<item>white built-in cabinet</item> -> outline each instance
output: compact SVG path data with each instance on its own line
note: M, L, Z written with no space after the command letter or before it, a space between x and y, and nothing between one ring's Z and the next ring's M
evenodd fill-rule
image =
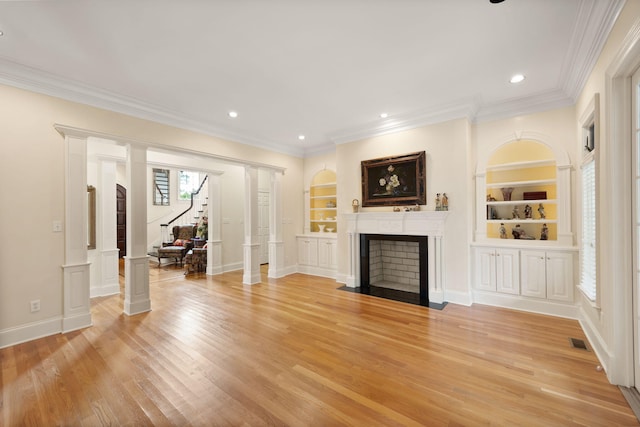
M335 278L337 269L337 238L334 236L321 237L312 235L297 235L298 255L298 272L326 277Z
M540 136L522 132L518 138L498 146L491 152L480 155L476 175L476 210L475 237L472 245L473 261L473 297L476 302L567 316L573 315L577 251L571 220L571 174L573 169L566 151L542 141ZM528 237L524 239L514 238L514 229L519 230L519 235ZM525 215L526 210L532 211L530 215Z
M474 250L475 254L475 289L479 291L494 292L499 294L518 295L524 297L567 302L573 302L574 282L575 255L573 250L545 250L476 246Z
M311 178L305 202L305 233L297 236L298 256L298 272L326 277L335 278L337 271L337 236L338 218L336 173L329 169L322 169Z
M521 259L521 295L526 296L559 301L573 301L573 278L574 258L572 253L557 251L529 250L522 250L520 255Z
M518 250L510 249L485 247L481 247L476 250L478 273L477 284L477 288L488 291L494 291L513 294L519 294L519 271Z

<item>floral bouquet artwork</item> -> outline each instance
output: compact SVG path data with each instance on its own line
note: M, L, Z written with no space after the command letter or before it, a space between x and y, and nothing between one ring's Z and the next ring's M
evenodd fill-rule
M363 206L422 205L426 204L425 191L425 151L406 155L363 161L362 166Z

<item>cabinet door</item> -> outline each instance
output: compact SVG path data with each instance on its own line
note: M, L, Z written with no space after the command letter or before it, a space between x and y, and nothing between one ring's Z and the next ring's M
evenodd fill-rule
M572 301L574 288L573 277L573 254L562 252L546 252L546 270L547 292L547 298L550 299L564 301Z
M333 239L318 239L318 266L326 268L333 269L337 268L337 255L336 251L337 247L337 241Z
M307 265L317 265L318 261L317 239L313 238L305 237L298 237L298 264Z
M521 271L522 275L521 280L521 295L542 298L546 298L546 255L544 251L526 250L521 250Z
M520 289L519 254L519 250L513 249L497 249L495 258L496 264L496 290L499 292L519 295Z
M494 248L476 248L476 288L481 290L496 291L496 261L495 263L496 253Z

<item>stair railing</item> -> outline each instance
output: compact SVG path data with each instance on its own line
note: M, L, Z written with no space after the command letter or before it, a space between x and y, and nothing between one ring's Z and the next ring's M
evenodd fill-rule
M173 241L169 237L168 228L169 226L184 215L191 211L194 205L194 196L198 195L203 187L208 177L206 174L202 181L197 190L190 194L190 206L174 218L165 224L161 224L161 238L163 242L167 243L171 243Z

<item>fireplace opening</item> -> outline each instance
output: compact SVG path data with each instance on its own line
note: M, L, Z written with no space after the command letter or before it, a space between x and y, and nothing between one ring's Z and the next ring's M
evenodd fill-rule
M426 306L429 306L428 289L427 236L388 235L372 234L360 234L360 293Z

